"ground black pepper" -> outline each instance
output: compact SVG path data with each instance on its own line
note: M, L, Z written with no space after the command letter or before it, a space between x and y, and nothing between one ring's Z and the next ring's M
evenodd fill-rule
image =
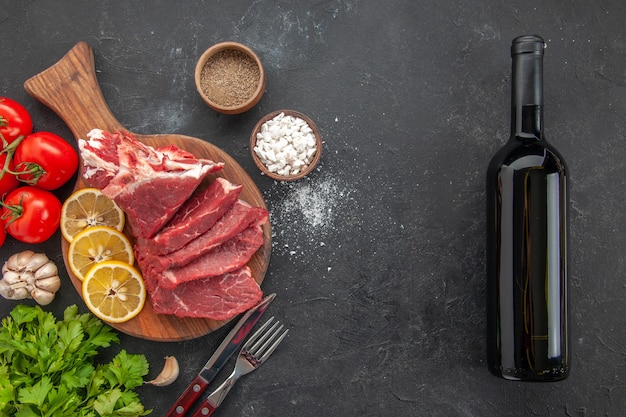
M250 99L256 90L260 81L260 70L257 64L252 57L241 51L232 49L226 49L218 52L208 59L201 71L200 78L200 84L203 91L210 100L219 105L226 107L233 107L241 104Z

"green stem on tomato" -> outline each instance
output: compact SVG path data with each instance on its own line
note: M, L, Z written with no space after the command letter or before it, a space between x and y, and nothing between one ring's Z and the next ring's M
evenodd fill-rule
M30 185L34 185L38 182L41 177L47 173L44 168L40 165L34 162L23 162L15 166L15 172L9 170L5 171L13 175L18 176L19 181L23 182Z
M0 173L0 179L2 179L5 173L9 173L13 175L17 175L18 174L9 170L9 165L17 148L22 141L26 136L18 136L13 142L9 143L0 132L0 138L2 141L3 146L0 154L6 153L6 158L4 164Z
M24 211L23 202L23 196L21 196L20 201L18 205L8 205L3 202L5 201L0 201L0 206L8 210L0 216L1 220L5 221L5 228L9 226L13 222L18 219L22 216Z

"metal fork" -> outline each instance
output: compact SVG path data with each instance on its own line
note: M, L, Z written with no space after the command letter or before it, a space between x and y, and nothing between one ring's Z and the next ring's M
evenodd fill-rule
M254 333L244 345L239 354L233 371L230 376L203 401L199 408L193 415L193 417L203 417L211 416L220 405L235 383L240 377L253 371L263 364L273 352L287 334L288 329L282 331L284 326L277 321L269 327L275 317L271 317L267 322Z

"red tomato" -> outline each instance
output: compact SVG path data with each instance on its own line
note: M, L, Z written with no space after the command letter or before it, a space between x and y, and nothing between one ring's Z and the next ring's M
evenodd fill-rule
M7 193L13 190L19 186L19 182L16 176L12 173L14 170L14 164L11 158L6 165L7 153L0 153L0 199L4 197Z
M18 179L30 185L35 185L40 188L48 190L54 190L66 183L76 172L78 165L78 154L70 144L58 135L48 132L35 132L25 138L19 143L14 155L15 170L19 173Z
M3 245L6 238L6 230L5 232L4 222L0 220L0 247Z
M3 97L0 97L0 135L8 143L13 142L17 137L30 135L32 132L33 126L31 117L27 110L19 103L11 99Z
M6 232L18 240L27 243L35 244L43 242L51 237L59 227L62 205L56 196L50 192L36 187L27 186L23 186L14 190L4 199L2 211L2 218L6 225Z

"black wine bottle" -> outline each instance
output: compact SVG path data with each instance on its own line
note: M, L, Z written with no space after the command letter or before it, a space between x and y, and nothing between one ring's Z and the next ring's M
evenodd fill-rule
M495 154L488 168L486 185L487 209L487 361L490 372L505 379L524 381L555 381L564 379L569 375L567 259L568 221L568 199L567 166L558 151L545 140L543 133L543 59L545 44L540 36L522 36L513 40L511 49L512 63L512 100L511 135L507 143Z

